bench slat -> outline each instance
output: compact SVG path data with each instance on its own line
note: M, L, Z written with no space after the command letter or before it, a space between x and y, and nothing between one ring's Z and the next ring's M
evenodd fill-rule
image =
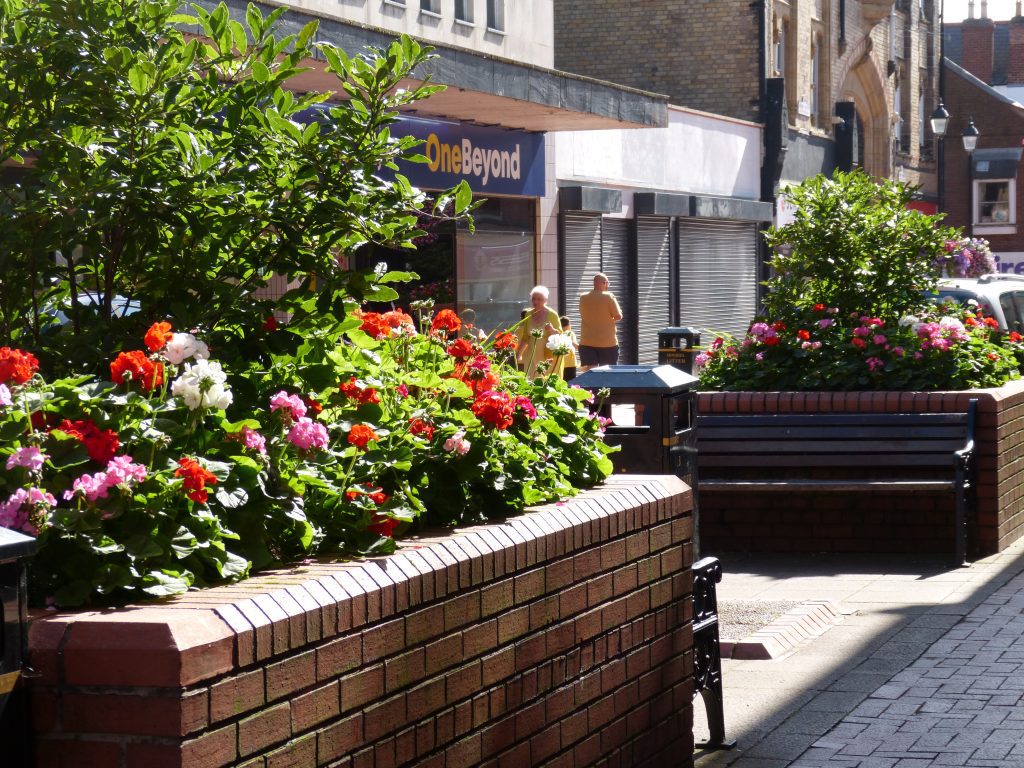
M922 491L953 490L957 485L952 481L897 481L881 480L877 481L817 480L755 481L738 481L700 478L700 491L728 491L733 492L756 491L781 492L794 489L833 492L877 491L881 490L897 492Z
M884 453L952 453L964 447L964 440L912 440L860 441L844 440L837 434L834 439L811 440L795 439L732 440L726 441L698 439L698 451L706 454L727 455L738 455L764 453L818 453L841 454Z
M697 455L700 468L711 467L763 468L796 467L869 467L873 466L883 469L894 467L953 467L957 460L952 453L940 454L913 454L891 453L857 454L791 454L781 453L752 455L736 454L709 455L699 450Z
M863 413L865 414L796 414L768 415L709 415L699 414L695 417L697 424L711 427L744 424L751 426L777 426L789 424L796 426L821 424L838 425L907 425L950 424L966 424L968 419L965 413L885 414Z
M963 443L966 432L965 426L960 425L913 426L901 425L874 426L870 425L847 426L842 428L823 428L819 426L754 426L738 423L732 426L710 426L698 423L699 437L702 443L706 440L744 440L780 436L787 438L826 438L841 434L846 439L866 440L871 439L930 438L928 439L957 438Z

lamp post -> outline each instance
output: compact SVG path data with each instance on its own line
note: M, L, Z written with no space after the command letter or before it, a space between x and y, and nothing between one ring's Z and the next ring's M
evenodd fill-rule
M933 134L938 140L937 166L938 206L939 211L944 213L944 140L949 124L950 116L940 97L938 106L930 117L930 123Z
M973 216L974 212L973 199L974 188L973 185L973 168L972 157L975 150L980 132L973 122L973 117L970 115L968 124L964 129L961 136L965 152L967 156L967 161L968 195L967 199L968 205L968 235L973 238Z

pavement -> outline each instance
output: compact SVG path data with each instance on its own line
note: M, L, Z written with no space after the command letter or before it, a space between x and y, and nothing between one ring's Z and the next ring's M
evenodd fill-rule
M719 599L833 600L844 620L780 658L765 660L723 659L726 736L738 742L732 750L695 752L696 768L929 768L934 765L997 768L1024 766L1024 539L999 554L980 559L963 568L950 567L947 556L893 555L770 555L718 554L725 575L718 587ZM699 698L695 703L695 736L706 735L704 712Z

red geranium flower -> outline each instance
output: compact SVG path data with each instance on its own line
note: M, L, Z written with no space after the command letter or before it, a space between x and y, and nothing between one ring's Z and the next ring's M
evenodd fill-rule
M378 435L373 429L363 424L356 424L351 429L347 439L349 444L353 445L362 450L366 450L369 442L379 440Z
M156 352L163 348L173 335L171 323L160 321L152 324L145 334L144 338L144 342L147 348L152 352Z
M856 347L862 349L867 346L867 342L863 339L859 337L853 337L850 342Z
M425 437L426 440L431 441L434 434L435 428L430 422L417 418L410 419L410 433L413 435L419 435Z
M383 320L393 329L398 329L404 326L410 329L414 329L415 325L412 317L400 309L384 313Z
M39 363L34 354L5 346L0 348L0 383L12 382L14 384L23 384L29 380L39 368Z
M278 328L278 322L274 316L270 315L264 319L262 325L262 329L267 332L275 332Z
M780 338L777 336L769 336L764 339L763 342L766 346L775 346L780 342Z
M371 387L363 387L359 385L355 377L351 377L348 381L340 384L339 389L345 396L351 400L360 404L380 402L380 396L378 391Z
M998 321L993 317L984 317L984 324L990 328L994 329L998 329Z
M431 326L432 331L436 332L441 330L452 333L457 332L461 326L461 321L457 314L451 309L443 309L436 315L432 321Z
M821 303L817 303L813 305L813 310L817 312L821 312L825 311L826 307L825 304Z
M783 321L778 321L773 323L771 327L777 332L785 331L787 327Z
M187 496L190 500L204 504L208 499L208 493L205 489L206 484L213 485L217 483L217 479L215 475L207 470L197 461L189 457L183 457L178 460L179 468L175 470L175 476L184 478L183 488L187 491Z
M507 393L488 390L478 395L472 407L472 412L483 422L490 425L499 430L504 430L512 424L514 411L516 404Z
M56 428L83 443L91 460L105 465L116 453L119 447L119 436L112 430L101 430L92 420L78 420L72 421L64 419Z
M307 411L313 414L314 416L320 414L323 410L323 405L311 396L302 395L302 400L307 407Z
M148 392L163 384L163 365L148 358L142 350L135 350L127 352L122 352L110 363L111 379L116 384L127 384L132 381L137 381L143 390Z
M1015 331L1009 332L1009 342L1021 342L1024 338L1021 334Z
M496 349L516 349L518 344L517 336L507 331L503 331L496 335L492 346Z
M803 329L797 330L797 337L801 340L806 341L810 339L810 331Z
M460 338L453 342L447 349L447 353L457 359L465 359L474 355L473 343L466 339Z
M374 312L362 313L362 323L360 329L375 339L383 339L391 336L392 328L388 321L382 314Z
M400 521L388 517L379 513L375 513L373 517L373 521L367 526L367 530L380 536L393 538L394 532L398 526Z

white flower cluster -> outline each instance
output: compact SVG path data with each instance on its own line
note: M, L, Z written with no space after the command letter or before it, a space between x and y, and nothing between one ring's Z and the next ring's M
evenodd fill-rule
M567 334L553 334L548 338L547 347L555 356L564 356L569 354L572 349L572 338Z
M181 398L190 411L205 407L225 410L232 402L234 396L226 384L227 376L218 362L198 358L195 363L185 364L183 372L171 384L171 394Z
M163 351L170 364L179 365L188 359L204 360L209 358L209 350L206 344L189 333L174 333Z

